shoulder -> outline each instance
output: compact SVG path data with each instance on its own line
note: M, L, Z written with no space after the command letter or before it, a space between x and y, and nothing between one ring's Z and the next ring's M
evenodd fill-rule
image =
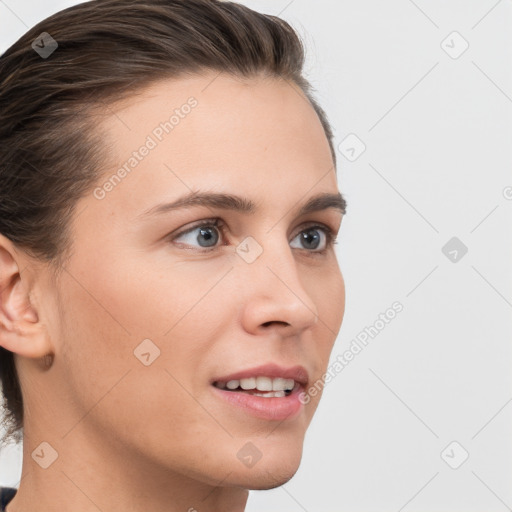
M16 493L17 492L17 488L9 487L0 487L0 512L6 511L5 510L5 506L9 503Z

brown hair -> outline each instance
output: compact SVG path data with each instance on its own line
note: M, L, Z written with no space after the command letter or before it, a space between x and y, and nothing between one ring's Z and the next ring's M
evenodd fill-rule
M305 55L302 41L288 23L277 17L261 14L237 3L216 0L93 0L58 12L33 27L0 56L0 222L0 232L29 255L48 263L56 276L70 253L71 239L68 229L76 201L88 193L101 176L108 158L104 140L95 128L92 116L108 103L134 94L157 80L207 70L230 73L244 78L260 74L285 79L301 88L317 113L325 131L335 166L336 157L332 141L333 135L326 115L311 95L312 87L302 75ZM20 440L23 427L23 399L12 352L0 347L0 376L4 399L4 426L6 430L3 441ZM57 42L57 48L49 55L41 55L36 48L52 49L47 36L39 37L44 31Z

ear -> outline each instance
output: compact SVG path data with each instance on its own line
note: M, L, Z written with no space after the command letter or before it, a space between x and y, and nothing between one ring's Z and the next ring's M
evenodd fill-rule
M31 358L40 358L52 352L47 335L46 330L40 320L38 312L30 300L30 285L28 277L31 270L29 260L21 256L15 248L12 242L0 233L0 346L14 353Z

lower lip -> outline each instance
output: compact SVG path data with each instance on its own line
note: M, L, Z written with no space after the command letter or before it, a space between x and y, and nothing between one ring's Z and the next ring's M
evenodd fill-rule
M212 385L215 393L232 405L240 408L249 414L260 419L280 421L291 420L297 417L303 409L304 405L300 400L300 394L303 390L301 389L292 391L290 395L283 397L269 397L269 398L257 396L242 392L228 391L218 388Z

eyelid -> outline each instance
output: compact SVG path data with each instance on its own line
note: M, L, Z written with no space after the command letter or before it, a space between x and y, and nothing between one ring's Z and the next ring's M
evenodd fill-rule
M216 227L220 229L224 227L224 224L221 218L215 217L217 218L210 218L202 219L196 222L195 222L185 229L174 232L169 234L166 238L173 240L194 230L200 227L206 226L212 226Z

